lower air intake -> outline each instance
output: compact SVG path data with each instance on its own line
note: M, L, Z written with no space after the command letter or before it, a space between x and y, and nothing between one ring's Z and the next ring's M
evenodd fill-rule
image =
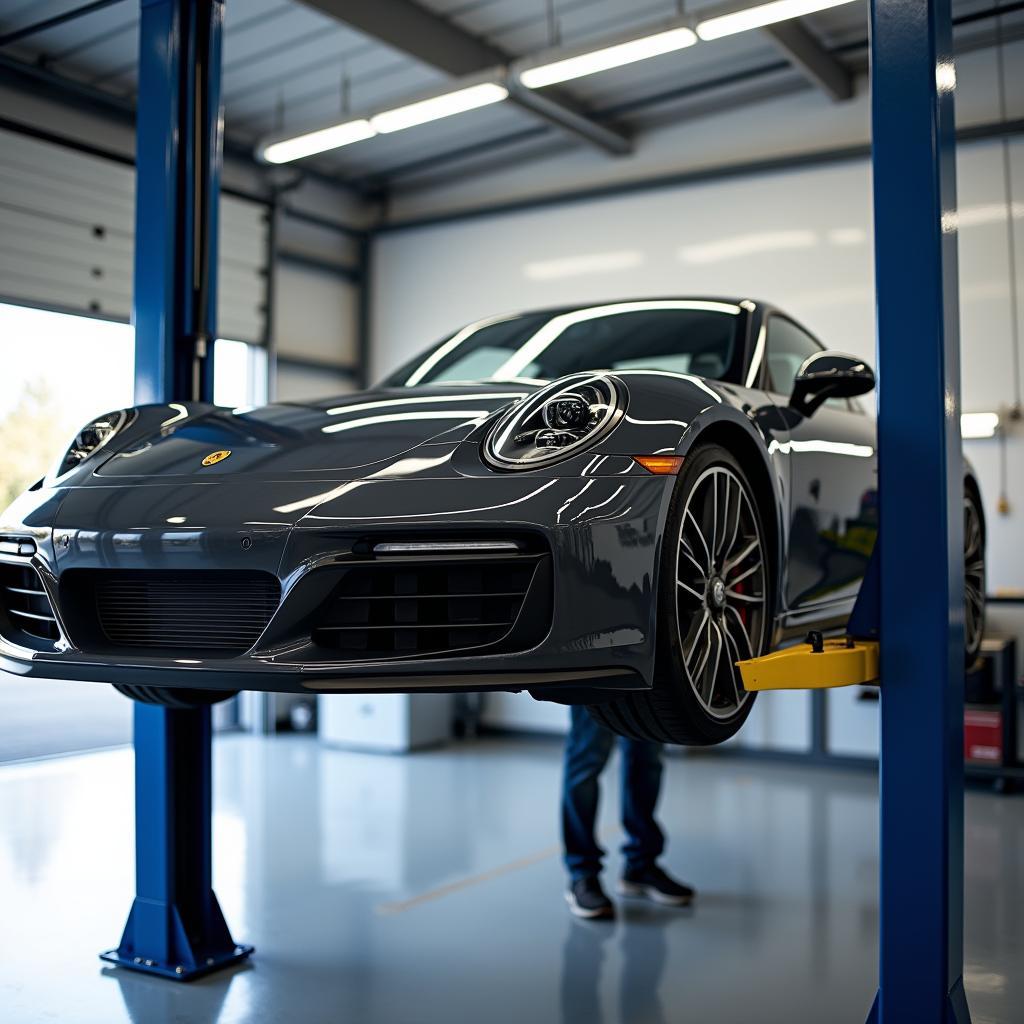
M353 660L437 656L481 649L494 653L525 649L541 640L550 626L550 559L548 555L524 554L517 555L443 559L384 559L347 570L333 590L313 631L313 643Z
M185 655L194 653L225 657L241 655L254 646L273 615L280 600L280 582L271 574L259 571L159 570L79 570L62 595L62 603L87 601L90 590L94 597L96 617L104 648L123 648Z
M0 564L0 629L6 639L21 646L35 649L52 650L54 642L60 639L60 632L47 594L35 569L28 565Z

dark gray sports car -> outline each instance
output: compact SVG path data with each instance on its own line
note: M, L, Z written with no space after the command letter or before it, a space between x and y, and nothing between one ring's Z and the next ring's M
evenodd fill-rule
M0 668L25 675L110 682L135 699L182 705L216 701L239 689L321 693L429 690L529 690L537 699L588 704L602 721L626 734L688 744L718 743L736 732L753 704L734 664L810 629L841 629L849 617L877 531L875 425L855 399L875 386L872 371L861 360L825 350L799 323L767 304L743 299L657 299L533 312L473 322L398 371L374 391L314 403L231 410L202 404L149 405L104 415L81 430L58 465L0 516ZM966 626L968 658L977 653L983 627L984 525L977 482L965 471Z

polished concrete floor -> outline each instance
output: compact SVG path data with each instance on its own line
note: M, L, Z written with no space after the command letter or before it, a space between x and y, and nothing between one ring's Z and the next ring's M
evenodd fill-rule
M875 989L878 926L876 780L870 773L801 768L711 756L671 758L661 815L671 838L666 864L700 888L699 904L689 913L631 903L614 925L576 922L566 913L555 830L560 749L552 742L493 739L400 758L326 750L311 739L226 736L216 742L215 886L236 938L258 946L250 966L186 985L104 968L95 956L118 938L132 895L132 754L126 749L0 768L0 1022L282 1024L656 1024L660 1022L862 1024ZM1024 799L973 791L967 805L967 986L976 1024L1024 1022ZM611 772L603 833L610 847L619 841Z
M0 671L0 763L17 760L50 756L63 752L91 750L130 743L132 734L132 702L115 691L111 686L99 684L83 685L78 682L24 678Z

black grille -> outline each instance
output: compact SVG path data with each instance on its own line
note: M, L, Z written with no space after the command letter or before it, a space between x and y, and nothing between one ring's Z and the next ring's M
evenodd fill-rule
M86 602L92 592L99 630L108 646L182 653L201 652L224 656L242 654L255 644L278 606L281 586L272 574L256 571L81 570L62 577L62 586L69 584L62 604Z
M506 649L510 640L519 650L542 637L549 624L550 609L548 559L542 556L511 556L488 559L454 559L449 562L404 560L396 565L383 558L375 563L348 569L333 590L313 631L313 643L354 659L427 656L473 648Z
M37 573L33 567L2 564L0 568L0 607L3 613L4 625L3 634L13 642L34 648L52 648L52 644L61 637L51 604Z

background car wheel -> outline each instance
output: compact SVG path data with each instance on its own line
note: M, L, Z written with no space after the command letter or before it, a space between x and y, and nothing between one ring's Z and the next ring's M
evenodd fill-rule
M986 573L984 552L985 544L985 528L977 496L969 484L964 492L964 548L965 570L964 584L965 598L965 657L968 668L973 666L979 655L984 634L985 622Z
M180 709L188 709L212 705L236 696L238 691L211 691L198 689L122 684L113 684L114 688L120 693L138 702Z
M746 472L727 450L714 444L698 447L688 456L673 497L664 535L658 601L657 648L653 690L590 706L591 715L614 731L635 738L689 745L715 745L733 736L749 714L755 695L744 690L735 662L764 653L770 641L773 603L771 564L763 519Z

